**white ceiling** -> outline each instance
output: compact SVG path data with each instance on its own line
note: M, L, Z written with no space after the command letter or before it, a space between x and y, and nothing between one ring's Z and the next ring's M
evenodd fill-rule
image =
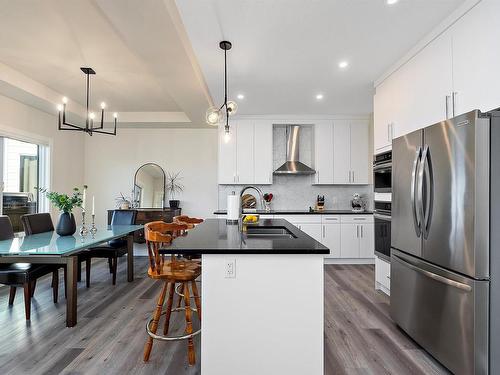
M85 105L85 76L80 70L80 66L91 66L98 74L92 77L93 108L98 110L101 100L107 103L110 111L131 112L132 123L136 126L142 124L140 113L148 114L143 119L153 119L159 125L205 126L204 113L211 100L183 27L173 0L150 0L146 1L128 0L26 0L20 1L0 0L0 62L28 77L67 97L72 101ZM151 116L151 112L160 114Z
M401 0L393 6L386 5L386 0L175 0L212 96L217 104L223 101L223 53L218 46L219 40L226 39L233 43L233 49L228 52L229 97L235 100L238 93L244 93L245 99L239 101L239 114L364 114L372 112L373 82L422 38L462 4L465 0ZM343 71L337 67L340 60L349 60L350 66ZM324 95L323 101L317 101L315 97L319 92Z

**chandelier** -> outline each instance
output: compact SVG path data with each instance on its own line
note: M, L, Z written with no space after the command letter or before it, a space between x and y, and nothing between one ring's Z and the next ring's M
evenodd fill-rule
M227 51L232 48L231 42L227 41L220 41L219 46L224 52L224 103L219 107L213 106L209 108L206 112L206 120L207 124L214 126L218 126L219 123L225 119L225 140L228 141L229 139L229 116L236 114L237 106L236 102L227 100Z
M85 126L80 126L72 124L66 121L66 107L68 100L65 96L62 99L63 104L59 104L57 107L58 111L58 130L83 131L91 136L95 133L110 135L116 135L117 113L113 113L114 123L114 131L104 131L104 112L106 105L103 101L101 104L101 116L100 121L94 126L95 113L89 110L90 102L90 75L95 75L96 73L92 68L86 67L80 67L81 71L86 75L86 115Z

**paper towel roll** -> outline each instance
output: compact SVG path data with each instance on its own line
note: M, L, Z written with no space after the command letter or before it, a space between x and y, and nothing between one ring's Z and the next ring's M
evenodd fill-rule
M238 221L240 216L241 204L239 195L232 194L227 196L227 221Z

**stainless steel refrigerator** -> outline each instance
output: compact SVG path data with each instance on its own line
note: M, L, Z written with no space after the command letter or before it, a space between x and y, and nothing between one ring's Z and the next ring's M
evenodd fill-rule
M484 113L474 111L433 125L393 140L391 266L391 316L398 325L447 368L457 374L500 374L500 243L500 112Z

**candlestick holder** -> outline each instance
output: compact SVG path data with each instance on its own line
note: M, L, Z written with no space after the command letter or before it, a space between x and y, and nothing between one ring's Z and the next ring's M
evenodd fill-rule
M80 229L79 233L82 238L82 239L86 237L88 233L88 230L85 224L85 211L82 211L82 225Z
M92 222L90 230L90 232L93 238L94 238L97 231L97 229L95 225L95 214L93 214L91 215L92 219Z

